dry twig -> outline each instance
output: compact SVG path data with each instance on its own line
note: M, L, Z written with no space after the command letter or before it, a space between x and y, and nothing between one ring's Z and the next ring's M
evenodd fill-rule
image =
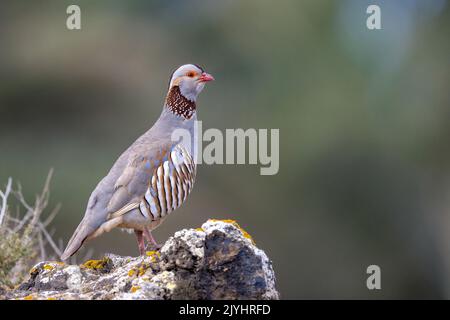
M53 240L51 235L46 229L50 224L60 209L60 205L56 206L46 218L42 220L43 214L49 202L50 190L50 181L54 170L50 170L41 193L37 194L35 200L34 205L30 205L25 199L22 192L22 188L20 184L17 185L17 190L12 190L12 179L9 178L5 190L0 192L0 285L6 285L10 286L19 281L31 264L36 262L36 253L39 252L39 256L42 261L47 259L60 256L62 251ZM12 206L7 203L11 201L10 194L13 194L15 199L19 206L25 209L25 213L21 215L18 208L13 218L9 209ZM48 248L52 252L48 256Z

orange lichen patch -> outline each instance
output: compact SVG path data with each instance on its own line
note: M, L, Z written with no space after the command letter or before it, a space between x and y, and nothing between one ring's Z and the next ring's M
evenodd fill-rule
M221 222L233 224L237 224L238 223L234 220L230 219L209 219L209 221L216 222Z
M255 244L255 242L249 233L244 230L235 220L230 219L226 219L220 220L222 219L209 219L210 221L215 222L220 221L226 223L232 224L233 225L240 230L243 236L248 239L254 244Z
M38 272L39 271L38 268L34 267L30 269L29 274L32 275Z
M54 266L47 264L46 263L43 267L43 269L48 270L50 271L54 269Z
M140 286L132 286L130 290L132 293L133 293L141 289Z
M110 260L109 258L105 257L103 259L99 260L89 260L82 264L81 267L82 267L95 270L100 270L104 268Z
M33 300L34 299L32 295L27 295L29 296L26 296L22 299L25 300Z

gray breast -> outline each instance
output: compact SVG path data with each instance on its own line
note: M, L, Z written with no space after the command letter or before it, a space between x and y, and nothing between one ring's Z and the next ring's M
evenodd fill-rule
M191 191L195 180L196 170L196 165L192 157L186 149L181 144L177 144L172 150L165 161L162 162L154 171L149 182L149 186L144 196L139 205L139 209L142 215L147 218L153 220L157 220L163 217L182 205Z

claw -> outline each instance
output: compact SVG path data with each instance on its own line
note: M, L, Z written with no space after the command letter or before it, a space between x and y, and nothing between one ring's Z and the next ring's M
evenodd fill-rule
M148 251L158 251L162 248L163 244L161 244L155 243L157 244L153 244L149 245L148 249L150 250Z

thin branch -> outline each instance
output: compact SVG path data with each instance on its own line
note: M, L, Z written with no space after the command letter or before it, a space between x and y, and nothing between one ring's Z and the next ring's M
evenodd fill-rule
M31 217L32 218L31 225L35 225L39 219L41 214L48 204L49 196L49 189L50 183L53 173L53 169L50 169L49 174L48 174L42 191L40 195L36 195L36 198L34 207L28 204L23 195L22 190L20 183L18 183L18 189L14 193L17 199L27 210L27 212L22 221L15 229L15 231L19 231ZM46 219L46 225L50 223L56 213L53 211L48 219ZM58 206L53 210L59 210Z
M44 242L42 236L42 234L40 233L37 234L38 238L39 246L41 254L41 260L45 260L46 255Z
M12 182L12 178L10 177L9 176L5 192L2 192L0 189L0 196L2 199L2 206L0 212L0 226L1 226L5 215L7 210L7 200L9 195L11 191Z
M14 194L16 198L20 203L21 205L27 209L27 212L21 221L19 225L18 224L14 230L16 232L17 232L23 228L23 227L27 222L33 215L34 208L33 208L28 204L24 198L22 191L22 188L20 183L18 183L17 186L17 191L13 191Z
M47 231L42 223L38 222L39 229L40 229L46 238L47 241L58 256L62 256L62 252L58 247L53 240L51 236Z
M9 264L7 268L0 273L0 284L8 280L9 272L15 272L13 269L15 265L25 266L39 259L44 260L61 256L63 250L62 242L58 246L53 239L55 231L53 227L50 232L46 230L51 224L61 207L60 203L47 215L47 207L49 203L50 193L50 181L54 170L50 170L42 190L40 193L36 194L34 202L31 206L25 199L20 183L17 184L17 189L13 191L12 184L12 179L9 178L5 189L0 191L0 224L2 237L8 245L0 254L13 262ZM15 199L15 210L12 210L13 206L10 202L12 193ZM44 220L44 212L46 216ZM33 252L37 254L29 254Z
M50 214L42 224L46 227L50 224L59 212L59 211L61 208L61 203L57 204L55 208L54 208Z

